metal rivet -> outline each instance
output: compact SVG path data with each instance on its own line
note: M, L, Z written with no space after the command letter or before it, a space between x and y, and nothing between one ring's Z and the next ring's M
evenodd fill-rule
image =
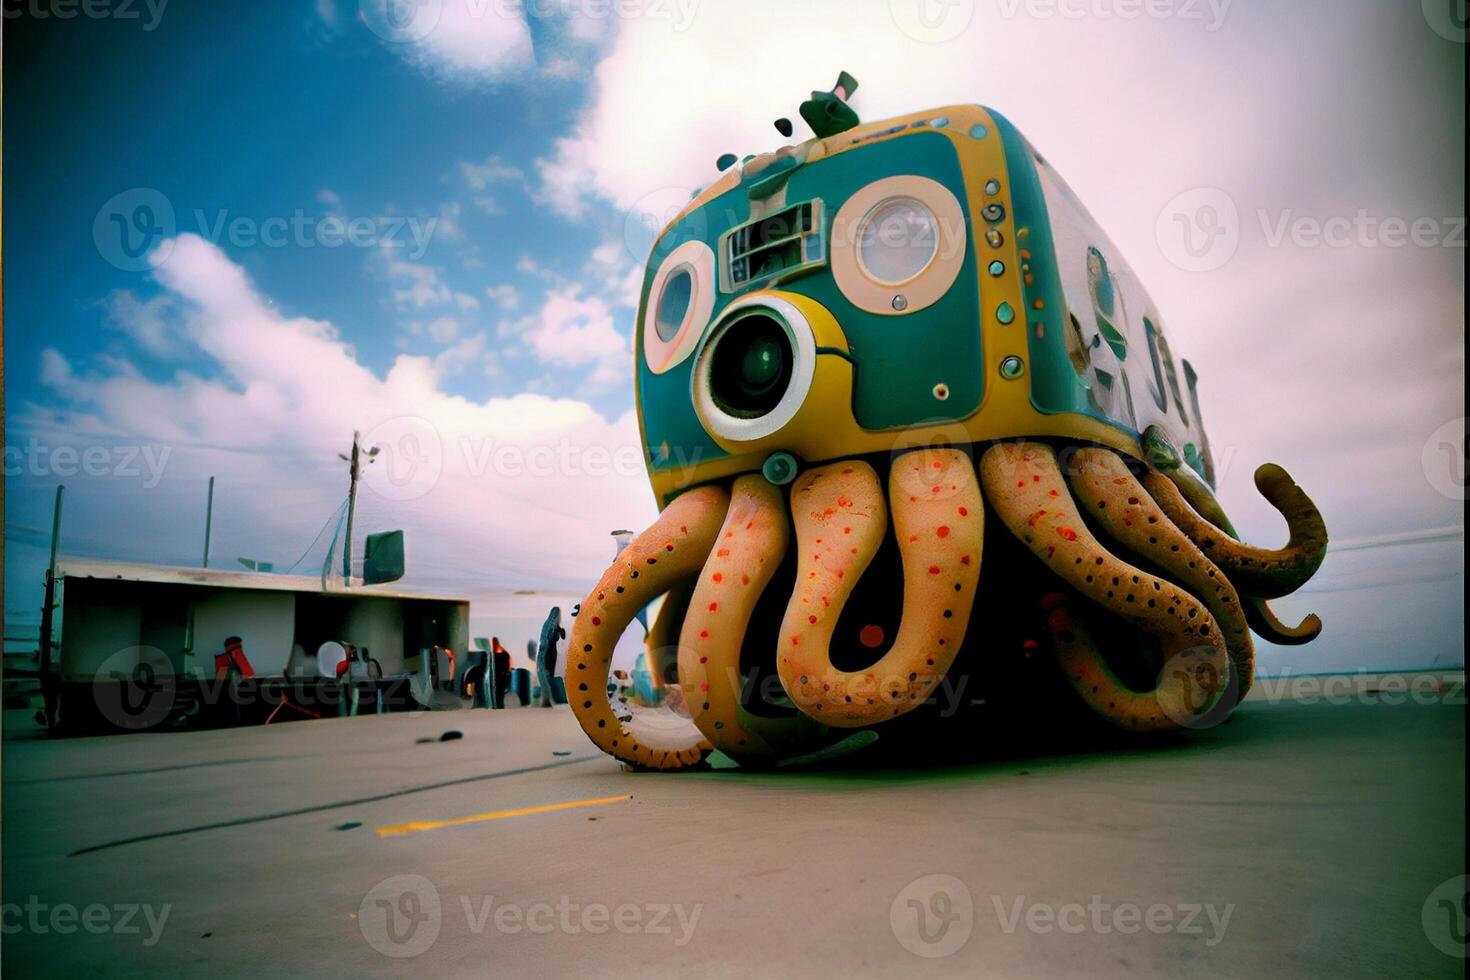
M1021 377L1024 372L1024 363L1020 357L1014 356L1007 356L1002 361L1000 365L1000 372L1002 376L1008 379L1015 379Z
M985 237L986 241L991 247L998 248L1004 243L1004 237L1002 233L999 229L992 228L986 231Z
M949 119L946 117L937 117L929 121L930 125L939 128L947 127L949 123Z
M946 384L940 383L933 386L932 393L934 398L942 401L948 399L950 392Z
M998 180L991 178L993 179L988 180L984 186L984 192L988 195L994 195L1000 192L1000 185Z
M988 269L990 275L994 277L999 277L1004 273L1005 269L1004 263L998 260L994 260L989 264Z
M908 299L902 294L896 294L893 298L891 304L892 308L896 311L905 311L908 307Z
M790 454L785 452L777 452L770 455L764 462L762 466L762 474L772 485L783 486L790 483L797 476L798 466L796 459Z
M1002 324L1007 325L1013 322L1015 318L1014 308L1007 302L1003 302L997 307L996 314L996 318Z
M969 134L972 138L979 139L984 139L988 134L988 130L986 126L982 124L976 124L969 129Z
M1005 215L1005 211L1003 207L996 203L992 203L985 205L982 209L982 217L989 222L998 222L1004 219Z

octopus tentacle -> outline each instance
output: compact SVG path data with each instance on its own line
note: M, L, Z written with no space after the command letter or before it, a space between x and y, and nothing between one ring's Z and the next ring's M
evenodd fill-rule
M1089 511L1110 537L1137 554L1148 559L1203 601L1220 626L1235 674L1237 699L1245 696L1253 681L1254 648L1239 596L1223 572L1161 510L1120 457L1111 450L1096 448L1078 449L1069 463L1069 481L1078 500L1100 505Z
M1222 568L1242 592L1262 598L1274 598L1293 593L1317 571L1326 555L1327 537L1325 522L1315 505L1282 467L1268 463L1256 469L1255 482L1261 493L1287 519L1290 540L1283 548L1273 550L1250 547L1234 539L1226 530L1195 510L1171 478L1155 472L1145 476L1144 484L1166 514Z
M1118 679L1109 668L1089 630L1084 614L1066 596L1056 592L1042 598L1051 645L1059 664L1074 689L1093 710L1115 722L1121 721L1133 730L1166 731L1179 727L1203 727L1221 720L1221 712L1215 709L1226 707L1216 696L1224 684L1224 678L1216 670L1216 664L1205 657L1184 655L1169 661L1160 676L1158 689L1151 693L1134 692ZM1140 719L1153 721L1140 725Z
M1090 534L1059 472L1055 451L1043 443L1027 443L994 445L983 457L979 468L986 496L1006 527L1055 573L1098 604L1120 615L1160 640L1167 665L1159 686L1152 691L1130 692L1114 680L1095 646L1076 642L1065 650L1070 681L1094 709L1117 725L1138 730L1168 730L1214 707L1226 685L1218 684L1205 702L1180 698L1181 686L1167 682L1172 672L1228 678L1229 658L1220 629L1207 608L1186 590L1124 562L1109 552Z
M655 523L639 535L623 550L582 605L570 638L567 668L568 698L581 726L602 750L638 768L673 769L699 764L712 747L691 723L666 710L659 712L669 724L647 723L638 718L619 719L606 693L614 645L642 607L686 579L697 574L712 549L729 502L726 490L708 485L684 493L667 506Z
M953 449L922 449L896 458L888 486L903 575L903 605L898 632L889 651L867 670L852 672L836 669L830 657L830 640L847 599L887 532L882 493L875 471L865 463L850 461L812 470L792 487L792 506L799 550L796 589L782 623L777 660L782 682L798 708L835 727L858 727L890 719L922 704L945 676L963 640L974 602L983 542L983 501L970 457Z
M759 475L746 475L733 482L730 506L714 548L701 572L681 634L679 650L679 676L694 722L714 747L742 762L806 753L823 744L824 728L803 714L777 719L757 717L742 707L741 651L755 606L785 555L791 535L782 491Z
M1295 627L1289 626L1280 620L1265 600L1257 597L1243 596L1242 600L1248 623L1256 633L1271 642L1281 645L1301 645L1312 641L1322 632L1322 621L1316 613L1309 614Z

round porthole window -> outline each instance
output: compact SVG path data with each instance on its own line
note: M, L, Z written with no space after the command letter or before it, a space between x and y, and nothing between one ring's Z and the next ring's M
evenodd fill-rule
M953 286L967 255L966 216L955 194L933 179L916 175L899 175L875 180L849 197L834 214L830 263L833 275L845 298L864 311L890 317L916 313L936 303Z
M643 350L646 363L653 374L661 374L671 369L692 354L711 315L715 299L714 254L708 245L700 241L687 241L671 251L660 264L650 283L643 323Z
M938 222L932 211L922 203L911 198L890 198L880 203L865 216L859 233L858 256L864 271L877 283L897 286L912 280L928 267L938 250Z

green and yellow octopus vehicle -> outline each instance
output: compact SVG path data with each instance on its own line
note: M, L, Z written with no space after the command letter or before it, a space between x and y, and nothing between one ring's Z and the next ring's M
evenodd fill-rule
M814 137L742 160L721 157L721 174L662 229L647 261L635 337L637 403L647 466L662 516L624 549L581 606L569 645L567 691L580 723L601 749L638 768L698 766L716 748L743 765L776 765L881 737L934 754L973 743L987 716L1058 727L1066 717L1099 717L1121 728L1148 733L1220 722L1252 684L1252 630L1277 643L1305 643L1321 630L1316 616L1288 627L1265 604L1300 587L1323 561L1327 533L1317 509L1280 466L1261 466L1256 485L1289 522L1290 542L1273 551L1239 543L1212 490L1214 475L1191 364L1174 358L1161 313L1078 198L1006 118L980 105L954 105L863 125L847 103L857 83L848 75L800 107ZM614 644L641 608L663 596L647 645L661 699L641 709L607 683Z

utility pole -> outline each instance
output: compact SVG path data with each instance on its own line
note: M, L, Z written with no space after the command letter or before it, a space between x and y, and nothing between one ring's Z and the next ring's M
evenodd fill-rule
M55 598L56 561L64 495L64 485L58 485L55 497L49 561L44 582L44 599L40 629L39 678L43 697L45 718L48 728L55 727L58 697L58 686L51 670L51 655Z
M354 429L351 455L339 454L339 458L350 463L350 481L343 550L343 574L345 586L351 587L351 565L352 539L357 488L361 472L361 459L365 455L369 465L379 453L379 448L374 446L362 451L360 443L360 432Z
M215 477L210 475L208 482L206 518L204 537L203 567L208 568L212 523L212 512Z

